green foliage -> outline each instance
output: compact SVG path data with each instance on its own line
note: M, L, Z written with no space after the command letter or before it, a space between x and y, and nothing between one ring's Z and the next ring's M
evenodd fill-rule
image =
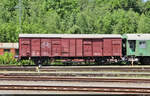
M18 64L24 66L35 65L33 61L31 60L22 60L18 62Z
M35 65L33 61L29 60L25 60L17 61L18 60L14 58L13 54L9 53L5 52L7 53L4 53L4 55L0 55L0 65L22 65L20 66L29 65Z
M5 65L10 65L17 64L17 61L14 57L13 59L13 55L9 53L5 53L4 55L0 55L0 64Z
M131 10L127 11L121 10L117 10L119 11L114 11L113 15L112 13L112 20L113 18L111 26L112 24L113 26L112 25L113 28L113 33L125 34L126 33L137 33L138 23L139 18L139 14L138 14Z
M143 9L143 13L148 16L150 16L150 0L147 1L147 2L143 4L143 8L141 9Z
M78 9L77 11L78 7L78 2L77 1L79 0L49 0L46 2L47 4L46 3L47 7L46 5L47 10L51 10L50 9L54 10L59 14L61 18L65 18L66 16L72 14L70 13L75 13L79 11Z
M137 33L150 33L150 18L149 17L144 15L143 13L140 17L137 31L139 32Z
M88 34L96 34L94 33L103 34L110 34L139 33L150 33L149 21L150 19L150 1L144 2L141 1L143 0L22 0L22 33L43 33L41 34L49 33L47 34L53 33L58 34L56 33L81 34L83 33ZM20 31L19 24L19 4L18 0L0 0L0 42L17 42L18 40L18 35Z

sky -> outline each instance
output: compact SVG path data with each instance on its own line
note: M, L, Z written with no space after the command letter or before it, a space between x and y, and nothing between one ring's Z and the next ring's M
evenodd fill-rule
M148 0L143 0L145 2Z

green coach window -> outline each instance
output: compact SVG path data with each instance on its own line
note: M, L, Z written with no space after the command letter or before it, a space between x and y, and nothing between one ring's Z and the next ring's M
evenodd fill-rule
M136 42L135 40L130 40L128 41L130 49L134 52L135 52L135 48Z
M140 41L139 43L139 47L142 48L146 48L146 41Z

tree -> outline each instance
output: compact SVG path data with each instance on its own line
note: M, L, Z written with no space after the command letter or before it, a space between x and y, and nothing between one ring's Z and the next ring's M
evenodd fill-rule
M146 1L148 2L144 3L143 9L143 13L148 16L150 17L150 1Z
M123 34L128 33L137 33L138 22L139 18L139 14L131 10L127 11L121 10L117 10L119 11L114 11L113 16L112 14L113 22L112 26L113 28L113 33Z
M66 16L71 14L72 13L80 11L76 9L78 8L78 6L77 2L78 4L78 0L46 0L47 4L46 3L46 8L47 10L51 10L51 9L56 11L60 16L61 18L65 18Z
M149 17L144 15L143 13L140 17L137 31L139 33L150 33L150 18Z
M94 33L103 34L111 34L138 33L149 33L150 27L149 28L150 12L150 1L144 2L141 1L143 0L22 0L22 33L42 33L40 34L49 33L47 34L54 33L64 33L83 34L81 33L88 34L96 34ZM0 33L1 35L0 42L16 42L18 41L19 29L19 19L18 0L0 0Z

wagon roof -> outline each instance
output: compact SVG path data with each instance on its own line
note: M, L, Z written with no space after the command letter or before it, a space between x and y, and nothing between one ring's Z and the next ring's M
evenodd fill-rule
M122 36L118 34L19 34L19 37L26 37L41 38L122 38Z
M150 40L150 34L125 34L128 41L129 40Z
M8 47L8 49L13 48L18 49L19 45L18 47L18 43L0 43L0 48L3 48L7 49Z

